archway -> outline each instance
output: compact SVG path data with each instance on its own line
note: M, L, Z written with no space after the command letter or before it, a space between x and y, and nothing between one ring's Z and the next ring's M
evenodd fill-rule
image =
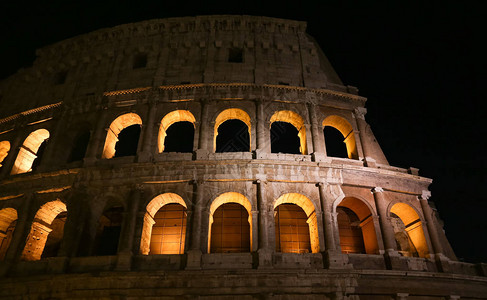
M66 215L67 209L65 204L59 200L55 200L42 205L35 215L21 258L28 261L37 260L41 259L41 257L47 257L56 256L64 233L64 225L66 221Z
M214 135L214 152L246 152L251 150L251 120L249 115L241 109L233 108L231 109L226 109L219 114L215 120Z
M37 159L37 166L43 154L38 152L41 147L41 145L45 144L50 135L46 129L39 129L29 134L20 149L10 174L19 174L28 172L32 171L34 163Z
M280 141L283 134L287 132L289 135L290 129L284 124L277 124L274 126L274 122L281 122L291 124L297 131L297 136L299 139L299 153L303 154L307 154L306 135L306 129L302 117L296 113L291 111L278 111L270 118L271 142L271 152L276 153L279 151L279 144L276 142L286 143L290 140L287 138ZM283 149L287 149L284 146ZM292 134L296 135L295 133Z
M143 255L153 254L180 254L184 253L186 232L187 214L187 207L185 202L179 195L172 193L164 193L153 198L146 207L146 212L144 216L144 222L140 250Z
M417 212L410 205L400 202L393 205L390 210L391 221L394 231L399 252L405 256L417 256L425 258L429 256L429 252L427 243L425 237L421 220Z
M70 154L68 158L68 163L83 160L85 156L90 139L91 134L89 129L83 129L78 131L72 142Z
M137 144L140 133L140 128L142 124L142 120L137 114L133 113L127 113L116 118L111 124L108 130L104 147L102 158L109 159L115 157L117 151L116 146L119 141L119 136L123 130L131 126L135 126L127 133L130 133L128 139L130 140L128 143L131 147L128 152L131 154L133 152L133 148L137 149Z
M327 152L329 148L328 144L329 140L331 142L330 149L333 154L335 148L340 148L340 145L333 145L333 142L340 143L333 134L333 131L331 131L332 134L327 135L325 130L326 130L328 126L332 127L340 132L343 138L342 142L345 143L347 152L347 157L351 159L358 159L358 152L356 143L355 136L352 125L345 119L339 116L333 115L324 119L322 124L324 128L325 141Z
M95 255L103 256L104 255L117 255L123 217L124 208L121 206L114 206L107 207L104 211L98 222L98 227L95 242Z
M10 208L5 208L0 210L0 260L1 262L4 258L12 239L13 233L15 229L16 223L18 217L16 209Z
M176 110L165 115L160 124L158 138L158 145L159 153L166 152L193 152L194 132L196 120L191 112L187 110ZM190 126L186 123L192 124L192 131Z
M234 192L227 192L215 198L210 207L209 234L209 243L208 248L210 253L233 253L250 252L252 248L252 224L251 203L244 195Z
M274 204L276 231L276 249L278 252L291 253L308 253L306 252L318 253L320 249L318 233L318 224L314 205L306 196L296 193L289 193L281 196L276 200Z
M338 225L339 229L340 245L343 253L358 253L377 254L379 253L378 240L371 210L363 201L353 197L345 197L336 208Z

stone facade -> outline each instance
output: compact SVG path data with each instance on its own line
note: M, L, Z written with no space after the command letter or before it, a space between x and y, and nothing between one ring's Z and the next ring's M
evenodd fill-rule
M487 299L487 265L458 262L445 236L435 210L428 204L430 179L419 176L417 168L404 169L390 166L366 121L365 98L358 95L355 87L344 86L317 44L305 32L306 24L302 22L250 16L206 16L147 21L104 29L40 49L34 65L0 82L0 256L1 286L4 299L78 298L83 299L394 299ZM211 252L218 209L230 203L241 205L248 232L249 252ZM279 205L297 206L306 220L307 251L277 251L287 236L277 223ZM169 205L179 206L185 218L177 241L181 247L177 254L155 253L155 234L168 228L158 224L158 212ZM242 120L248 130L249 150L237 152L216 151L219 128L228 120ZM297 131L300 154L272 153L272 130L275 122L290 123ZM188 153L164 152L170 127L179 122L190 122L194 128L193 147ZM125 128L136 125L141 131L134 155L117 157L117 145ZM342 134L347 157L328 156L324 127L333 127ZM105 228L118 229L114 253L99 245L110 242ZM72 150L84 137L88 140L81 159L74 159ZM345 240L364 245L360 249Z

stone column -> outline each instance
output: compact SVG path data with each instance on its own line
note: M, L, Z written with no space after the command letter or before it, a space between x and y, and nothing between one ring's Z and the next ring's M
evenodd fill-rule
M376 234L377 239L378 247L379 254L383 255L385 252L384 244L381 230L380 225L379 216L372 216L373 220L374 229Z
M384 190L380 187L376 187L372 189L372 191L374 196L375 202L379 217L379 221L383 238L383 240L386 252L389 251L397 251L395 239L394 232L390 219L387 215L387 203L383 194Z
M66 126L66 121L63 116L62 112L58 115L58 119L55 127L50 133L44 154L42 159L41 164L38 169L38 171L43 172L49 170L56 169L57 165L61 163L66 163L66 161L60 162L57 157L53 157L55 153L55 147L59 147L58 139L62 136L61 132L63 131L63 127ZM73 149L67 149L67 151L71 151Z
M272 255L276 246L271 242L275 240L270 238L275 232L275 227L274 220L273 211L270 210L266 201L266 182L259 179L254 182L257 184L257 202L259 210L258 231L258 246L259 244L258 255L259 259L258 268L272 268Z
M321 204L323 212L324 230L324 241L326 250L331 251L336 251L337 249L335 241L334 234L335 229L333 225L333 217L331 212L334 199L330 199L326 194L325 189L325 184L322 182L318 183Z
M84 226L86 221L87 211L85 204L90 197L90 196L87 192L85 187L78 187L68 199L67 202L67 218L64 227L64 235L70 238L62 239L60 248L58 252L58 256L63 257L72 257L77 256L77 253Z
M313 150L312 156L315 161L321 161L325 160L326 152L324 137L322 130L320 131L321 126L318 121L316 114L317 105L312 103L308 103L308 109L311 122L311 130Z
M269 130L268 127L266 130L265 109L265 104L263 100L257 100L256 103L257 121L256 127L257 141L256 154L257 158L265 158L265 153L270 153L270 139L268 134Z
M209 127L210 121L208 118L208 112L210 101L208 100L202 100L201 103L200 127L199 138L199 146L197 152L196 150L196 155L197 159L207 159L210 151L209 148L211 144L209 139L210 137L210 130L214 129Z
M251 212L252 216L251 221L252 228L251 226L252 231L251 236L251 252L256 252L259 248L259 225L258 227L259 219L259 211L257 210L252 210Z
M379 220L385 251L385 262L388 269L407 269L407 265L404 264L400 259L397 249L394 231L390 219L387 215L387 202L383 194L384 190L380 187L376 187L371 190L374 196L377 211L379 216Z
M371 152L369 146L367 142L366 135L367 124L365 120L365 115L367 111L364 107L359 107L355 109L354 114L357 121L359 131L360 143L362 148L364 159L365 165L368 167L376 167L376 163L375 160L370 157Z
M26 244L22 252L21 260L29 261L40 260L46 242L49 234L53 230L45 225L35 220L32 224L30 232L26 240Z
M418 197L422 208L424 217L426 222L426 225L433 249L434 254L437 265L440 271L444 272L448 272L449 268L449 260L443 253L443 247L441 243L440 239L434 220L433 211L429 205L428 200L430 196L430 191L423 191L422 195Z
M106 137L107 129L106 131L105 124L108 112L107 108L105 106L99 116L96 126L92 131L90 141L87 148L86 155L84 159L84 164L88 166L94 164L98 158L97 155L102 153L98 153L101 147L100 144L103 144Z
M130 194L130 198L128 201L128 206L127 211L123 213L123 222L121 230L120 239L118 250L117 263L116 270L131 270L131 263L134 247L134 238L136 221L139 204L141 200L143 192L140 187L134 187Z
M193 209L191 225L191 229L189 241L190 241L189 249L187 252L187 262L186 269L201 269L202 245L201 246L202 222L203 209L204 195L204 182L195 180L193 183L194 187L193 202Z
M22 248L30 231L30 227L32 218L31 211L32 202L36 199L34 194L24 195L23 201L24 200L21 210L18 211L18 217L16 225L9 248L6 253L5 258L6 261L11 260L15 260L19 258L21 253Z
M152 147L152 143L154 139L154 135L155 119L157 110L155 104L151 103L147 103L148 109L146 116L146 124L142 126L143 134L143 138L140 151L137 156L137 160L140 162L150 161L154 152L154 148Z

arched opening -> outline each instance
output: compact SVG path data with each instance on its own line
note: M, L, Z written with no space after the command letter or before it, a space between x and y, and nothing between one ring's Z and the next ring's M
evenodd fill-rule
M332 156L337 155L336 157L343 157L342 148L342 142L346 145L347 156L345 157L352 159L358 159L358 152L356 143L355 136L352 125L345 119L336 115L332 115L327 117L323 122L325 143L326 145L326 150L330 149L331 153L327 152L328 156ZM331 127L339 131L340 135L337 132L326 128ZM330 143L330 146L327 144Z
M168 128L166 132L167 135L164 144L164 152L170 152L189 153L193 152L194 142L194 132L195 130L194 125L190 122L184 121L174 123Z
M303 119L297 113L290 111L278 111L270 118L271 144L271 152L274 153L307 154L306 137L306 130Z
M329 126L325 126L323 131L326 142L326 150L327 156L334 157L344 158L348 158L348 153L346 145L344 142L344 138L340 131L333 127Z
M116 118L111 124L108 131L102 155L102 158L107 159L115 157L136 155L142 122L141 118L136 113L127 113Z
M274 204L276 243L276 251L286 253L318 253L320 249L318 233L318 225L314 205L308 198L303 195L296 193L289 193L283 195L276 200Z
M234 192L228 192L217 197L212 203L210 207L209 238L209 253L237 253L250 252L252 248L252 229L251 206L250 202L244 195Z
M67 209L65 204L59 200L55 200L42 205L36 214L22 254L22 260L32 261L33 260L38 260L45 257L51 257L56 256L64 234L64 225L66 221L66 215Z
M251 143L250 139L251 135L251 120L249 115L242 109L233 108L231 109L226 109L219 114L215 120L214 135L214 151L218 153L225 152L247 152L251 150Z
M74 139L73 142L70 154L67 162L69 163L71 162L80 161L84 159L86 153L90 138L91 132L90 134L90 130L86 129L79 132L78 133Z
M429 252L422 225L420 218L416 211L410 206L404 203L396 203L390 208L391 223L393 227L399 252L404 256L419 257L425 258L429 256Z
M356 214L351 210L345 207L337 207L337 220L339 232L340 242L341 249L343 253L365 253L365 249L362 232L360 226L360 221Z
M67 212L60 212L52 222L50 226L52 230L49 234L43 251L41 257L42 258L52 257L56 257L60 248L61 243L64 235L64 226L66 222L67 216Z
M4 260L7 251L12 239L16 224L18 216L16 210L12 208L5 208L0 211L0 261Z
M132 125L125 128L120 132L118 136L118 140L115 146L115 157L134 156L137 152L138 143L141 131L141 125Z
M158 138L158 145L159 153L166 152L193 152L194 134L195 125L196 121L192 113L186 110L176 110L165 115L160 124Z
M179 195L172 193L166 193L157 196L150 201L146 208L146 212L144 216L144 222L141 241L140 253L146 255L151 254L183 254L185 247L186 228L187 218L187 208L185 202Z
M337 215L337 220L339 229L340 245L343 253L355 253L378 254L379 250L377 236L371 211L369 207L362 201L353 197L345 197L340 203L336 209Z
M155 223L153 224L150 246L150 254L183 254L184 252L186 229L186 222L187 216L185 207L179 204L168 204L163 207L155 214L154 219Z
M19 174L33 171L40 163L42 156L47 140L49 137L49 132L44 129L40 129L31 133L25 140L23 144L20 149L11 172L11 174Z
M304 211L298 206L294 204L281 204L275 208L276 240L276 251L286 253L310 253L311 251L310 237L309 228L307 222L307 217Z
M120 206L112 206L105 210L99 220L96 240L95 255L101 256L108 255L116 255L118 251L118 246L120 237L122 221L123 221L123 213L124 209Z
M229 152L248 152L250 148L250 138L247 125L243 122L239 120L229 120L222 123L218 128L218 135L216 139L216 151L214 151L218 153Z
M298 132L294 126L288 123L284 122L274 122L271 126L271 153L277 153L300 154L300 143L298 135Z
M10 142L8 141L1 141L0 144L0 170L1 170L3 166L3 162L4 160L7 156L10 150Z

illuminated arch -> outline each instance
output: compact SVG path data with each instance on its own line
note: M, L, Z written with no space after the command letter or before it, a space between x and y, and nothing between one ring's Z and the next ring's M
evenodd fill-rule
M359 224L361 231L364 245L365 249L365 253L370 254L378 254L379 250L378 241L376 233L376 229L374 225L372 212L369 206L363 201L357 198L353 197L345 197L338 205L338 207L344 207L350 209L358 217L360 224ZM342 244L342 232L339 231L340 235L340 243ZM345 250L342 245L342 252Z
M218 133L218 129L220 125L226 121L231 120L239 120L243 122L247 125L248 129L249 137L249 152L251 148L251 119L247 112L241 109L235 108L230 108L232 109L227 109L223 111L219 114L215 120L214 135L214 151L216 151L216 144Z
M41 259L47 241L50 234L57 234L62 236L64 223L60 224L62 228L56 228L56 230L60 230L60 232L54 232L52 226L54 220L62 213L67 212L67 207L60 199L43 204L37 212L34 218L29 235L28 235L24 249L22 253L22 260L27 260L29 261ZM60 242L60 238L59 240L55 242Z
M2 163L7 156L10 150L10 142L8 141L1 141L0 144L0 168L2 167Z
M122 130L130 126L135 125L142 125L142 121L140 117L134 113L127 113L116 118L111 124L108 130L105 143L104 148L102 155L102 158L107 159L113 158L115 155L115 147L118 140L118 136Z
M7 251L13 236L13 232L15 229L15 221L19 218L16 210L12 208L5 208L0 210L0 261L4 259L6 252Z
M216 210L221 206L225 204L232 203L239 204L244 207L248 214L248 220L250 232L249 231L250 245L250 249L252 249L252 213L251 202L243 195L239 193L235 192L227 192L220 195L212 201L209 211L210 211L209 220L208 245L208 249L211 249L211 238L212 234L211 230L213 222L214 221L213 216Z
M34 161L37 157L37 152L42 143L48 139L50 135L46 129L39 129L29 134L29 135L25 140L23 144L20 149L11 172L11 174L19 174L28 172L32 171L32 166Z
M408 237L413 249L409 250L403 251L404 256L405 255L413 256L414 248L419 256L425 258L429 256L429 251L425 236L423 229L422 222L416 210L409 205L405 203L400 202L395 204L390 208L390 212L398 217L403 224L392 224L396 235L396 239L401 246L402 241L401 236L407 236ZM393 223L395 218L390 218ZM405 252L410 252L408 253L404 253Z
M155 197L147 204L146 208L146 212L144 216L144 220L141 240L140 251L141 254L148 255L150 252L150 248L152 232L153 227L155 223L154 218L157 212L166 205L171 204L178 204L184 207L184 209L187 209L187 206L183 198L178 195L174 193L165 193L159 195ZM182 241L184 244L184 237Z
M351 124L347 120L340 116L332 115L324 119L322 123L323 127L330 126L338 130L343 135L344 139L343 141L346 145L348 156L348 158L353 159L358 159L358 152L353 128ZM325 143L326 145L326 138Z
M311 200L305 196L301 194L297 193L288 193L279 197L274 203L274 211L280 204L294 204L300 207L305 213L308 218L306 222L308 223L310 237L310 241L312 253L318 253L320 250L319 240L318 233L318 226L317 219L315 211L315 207Z
M270 129L274 122L285 122L289 123L295 127L298 131L298 136L300 140L300 152L303 154L307 154L306 133L306 129L304 125L304 122L301 116L293 111L284 110L280 111L274 113L270 119Z
M169 127L173 124L177 122L182 122L184 121L191 122L194 126L196 122L195 118L191 112L187 110L177 110L169 113L164 116L162 120L159 128L158 141L158 145L159 153L162 153L164 150L164 142L167 134L166 132Z

